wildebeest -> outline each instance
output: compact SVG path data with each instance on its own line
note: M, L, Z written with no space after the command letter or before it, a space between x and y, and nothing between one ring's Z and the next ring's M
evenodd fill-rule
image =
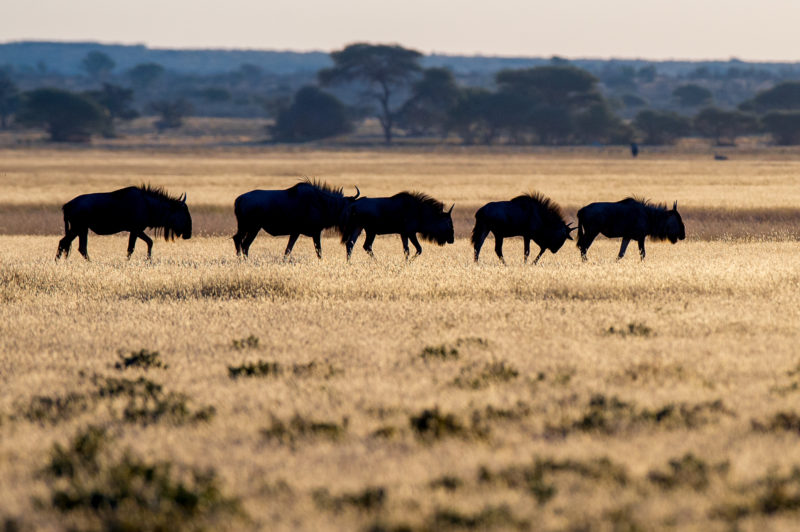
M348 261L355 243L363 229L366 234L363 248L374 259L372 247L376 234L400 234L406 259L409 255L408 241L412 243L416 250L415 258L422 253L422 248L417 238L418 233L425 240L441 245L454 242L454 229L451 215L454 205L446 212L441 202L423 193L405 191L390 197L372 198L363 198L355 202L349 207L343 220L342 242L346 244Z
M358 198L361 193L356 186L356 196L345 197L341 188L334 188L326 183L306 179L285 190L253 190L237 197L234 204L234 211L237 219L238 229L233 238L237 254L248 256L250 246L261 229L274 236L290 236L283 258L288 257L300 235L312 237L318 258L322 259L321 234L325 228L340 228L340 220L346 207Z
M653 204L646 200L630 197L618 202L592 203L580 209L577 214L578 220L578 238L577 245L580 249L582 260L587 261L586 252L598 234L611 238L622 238L618 259L622 258L630 241L635 240L638 244L641 260L645 259L645 238L649 236L654 239L662 240L667 239L673 244L685 238L685 228L680 215L677 210L677 200L673 205L672 209L668 210L665 204Z
M474 258L477 263L483 242L491 231L495 237L495 251L501 262L505 264L502 248L504 238L519 236L524 238L524 262L527 262L530 252L530 241L533 240L541 249L534 261L535 265L548 248L553 254L559 250L567 239L573 240L570 234L575 229L565 222L560 208L556 203L539 193L535 192L518 196L509 201L491 202L480 208L475 215L476 222L472 234L472 241L474 248Z
M186 201L186 194L178 198L170 196L164 189L147 185L142 185L137 187L131 186L111 192L80 195L62 206L66 234L59 242L56 260L63 254L68 257L73 239L79 238L79 252L88 260L87 242L89 229L100 235L106 235L122 232L130 232L128 247L128 259L132 254L138 237L147 243L148 260L151 256L153 241L143 232L147 228L153 228L158 233L163 232L165 240L172 240L175 236L190 239L192 231L192 221Z

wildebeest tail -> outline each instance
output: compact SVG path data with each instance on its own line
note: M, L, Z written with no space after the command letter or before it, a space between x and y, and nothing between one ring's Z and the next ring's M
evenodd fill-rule
M471 240L473 247L476 246L480 237L486 230L486 225L481 211L479 210L476 214L476 222L471 235Z
M63 207L62 205L62 210L64 222L65 231L65 235L69 233L71 225L66 211L66 205L64 205Z
M351 205L342 210L337 229L340 234L342 243L346 243L350 235L354 229L354 223L357 215L354 212L354 206Z

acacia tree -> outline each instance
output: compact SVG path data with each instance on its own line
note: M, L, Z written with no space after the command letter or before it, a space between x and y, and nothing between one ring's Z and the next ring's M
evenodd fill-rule
M735 145L735 141L738 136L756 131L758 127L758 121L755 116L739 111L729 111L712 107L708 107L702 110L694 117L694 124L695 130L702 135L713 139L716 145Z
M378 118L382 127L386 144L391 143L395 112L392 106L392 97L396 91L408 85L421 69L419 62L422 54L414 50L407 49L397 45L374 45L363 43L356 43L348 46L342 50L330 53L335 66L319 71L318 76L321 85L330 85L346 82L360 82L367 85L369 95L377 100L379 105Z
M677 139L690 133L691 129L691 124L689 119L676 113L659 111L647 109L638 113L634 120L634 125L643 135L645 143L654 145L669 144L674 143Z
M100 51L93 50L89 52L81 62L82 67L92 78L101 79L107 76L115 66L117 64L108 55Z
M409 128L412 132L423 135L435 130L440 136L445 136L447 132L447 121L450 111L456 104L460 95L459 88L451 71L446 68L428 68L423 73L423 77L413 84L411 98L404 104L399 113L399 119L400 127Z
M19 103L19 95L18 88L8 76L0 72L0 129L6 129L8 125L8 118L17 110Z
M104 109L91 99L85 96L58 89L48 88L41 88L23 94L22 107L16 117L16 121L24 125L45 127L53 141L70 142L88 142L92 133L101 132L107 123L108 115Z
M694 107L710 103L713 96L710 90L695 84L688 84L676 88L672 94L676 99L681 107Z
M275 140L287 142L301 142L320 139L344 133L351 131L351 124L347 114L347 109L338 99L314 86L306 86L297 91L291 104L278 112L276 122L269 130Z
M104 135L108 137L115 137L114 124L115 120L131 120L138 116L138 112L131 107L133 99L133 90L116 85L104 83L102 89L95 91L90 91L85 94L107 110L108 116L108 120L107 125L104 131Z

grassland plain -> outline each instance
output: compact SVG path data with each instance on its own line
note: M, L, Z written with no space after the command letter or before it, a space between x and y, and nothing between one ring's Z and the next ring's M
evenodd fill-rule
M152 262L124 260L125 237L90 237L91 264L77 257L55 264L55 236L0 235L0 519L34 529L164 523L153 516L210 528L427 530L502 529L793 529L800 510L800 306L800 250L793 225L767 235L697 239L687 221L688 240L677 245L650 243L645 264L632 255L616 263L617 242L598 240L584 265L572 245L544 257L539 267L521 265L521 242L507 243L508 268L499 265L489 248L478 266L464 237L444 249L428 244L422 257L406 265L397 238L378 238L375 263L358 248L349 266L336 239L323 239L324 261L317 261L310 242L301 239L289 264L279 260L286 241L259 236L249 261L236 260L229 237L204 236L170 244L157 241ZM635 193L726 212L780 208L791 217L797 163L763 156L726 166L732 177L706 161L667 156L636 168L610 155L574 161L570 154L481 156L444 154L289 152L218 155L4 151L1 190L5 205L53 205L77 193L149 180L189 193L189 201L221 209L242 189L293 183L289 168L378 195L402 188L423 188L447 201L474 205L537 187L568 206ZM602 189L588 176L620 176ZM167 501L158 506L138 504L139 499Z

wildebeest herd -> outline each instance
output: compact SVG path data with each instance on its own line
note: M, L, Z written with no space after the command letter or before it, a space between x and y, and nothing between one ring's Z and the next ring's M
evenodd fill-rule
M288 257L300 235L312 237L318 258L322 259L321 236L325 228L339 231L349 261L354 246L361 233L365 232L364 250L374 259L372 245L377 234L400 234L406 260L409 256L409 241L415 247L417 257L423 251L417 236L442 246L454 242L453 206L446 210L441 202L423 193L403 191L390 197L373 198L361 197L358 187L354 196L345 196L342 190L321 182L306 179L285 190L254 190L241 195L233 203L238 228L233 240L237 255L248 255L250 246L261 229L274 236L290 236L283 258ZM581 257L585 262L587 251L598 234L611 238L623 238L618 257L622 258L630 241L637 241L642 261L645 257L645 238L649 237L674 243L685 238L685 229L675 201L672 209L632 196L615 203L592 203L577 211L578 226L573 227L565 221L562 209L552 200L539 193L529 193L504 201L487 203L478 210L472 236L474 260L478 261L481 248L489 233L494 235L496 255L504 263L502 247L504 238L519 236L523 238L525 263L529 256L531 239L541 248L533 264L548 250L555 254L576 229ZM56 260L69 254L72 240L79 238L79 252L88 260L87 238L89 229L102 235L129 231L128 258L133 253L136 240L141 239L146 242L150 259L153 241L143 232L149 227L169 241L176 236L189 240L192 232L192 222L185 196L172 197L162 188L143 185L104 193L95 193L78 196L63 206L65 235L59 242Z

